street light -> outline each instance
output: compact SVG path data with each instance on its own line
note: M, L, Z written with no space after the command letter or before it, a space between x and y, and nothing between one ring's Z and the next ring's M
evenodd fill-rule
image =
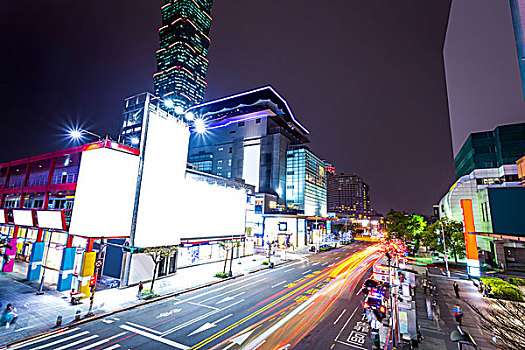
M187 112L185 115L186 120L187 120L191 121L195 119L195 116L193 112Z
M131 142L134 146L135 145L139 144L139 140L140 141L138 137L133 137L132 139L131 137Z
M169 99L165 99L167 100L164 100L164 105L168 108L173 108L174 105L173 100Z
M184 111L183 107L179 106L175 106L174 111L176 114L180 114L179 115L184 113Z
M444 230L443 223L440 218L440 221L443 240L444 254L445 265L446 265L447 276L450 278L450 273L448 265L448 256L445 241L445 234Z
M206 126L204 120L199 118L200 119L195 119L194 123L195 125L195 131L200 134L204 134L206 131Z
M87 134L99 138L97 139L102 139L102 137L101 136L87 130L83 129L73 129L69 131L69 133L70 137L75 140L80 140L83 138L83 134Z

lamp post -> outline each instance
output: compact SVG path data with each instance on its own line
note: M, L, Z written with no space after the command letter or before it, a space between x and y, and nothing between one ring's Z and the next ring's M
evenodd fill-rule
M103 138L103 137L90 131L83 129L72 129L74 130L70 130L69 133L70 137L74 139L74 140L78 140L82 139L84 133L95 137L99 139L99 140Z
M450 273L448 265L448 256L445 241L445 236L443 223L440 218L440 221L443 240L444 254L444 258L446 267L447 277L451 278L450 277Z

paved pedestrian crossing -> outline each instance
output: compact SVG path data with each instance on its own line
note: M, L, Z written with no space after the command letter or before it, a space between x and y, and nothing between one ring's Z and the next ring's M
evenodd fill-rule
M106 350L112 350L122 347L114 339L127 332L123 332L114 336L103 339L102 340L98 334L92 334L90 331L84 330L79 327L72 327L74 328L65 329L46 335L20 343L8 348L9 349L40 350L45 350L49 349L56 350L88 350L98 348Z

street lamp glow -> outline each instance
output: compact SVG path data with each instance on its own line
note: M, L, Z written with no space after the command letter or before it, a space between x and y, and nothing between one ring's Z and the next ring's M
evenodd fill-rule
M206 127L205 123L203 119L197 119L194 121L195 127L195 131L200 134L202 134L206 132Z
M184 111L183 107L179 106L176 106L174 110L176 114L183 114L184 112Z
M188 112L185 114L185 118L190 121L195 119L195 116L193 112Z
M70 131L70 136L74 139L80 139L82 136L82 134L80 130L77 130L75 129Z
M174 104L172 100L171 99L168 99L164 100L164 105L168 108L173 108Z
M139 139L137 137L133 137L132 139L131 137L131 142L133 145L137 145L139 143Z

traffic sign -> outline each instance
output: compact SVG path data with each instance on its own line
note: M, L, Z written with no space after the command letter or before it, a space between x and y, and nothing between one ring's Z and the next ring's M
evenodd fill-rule
M95 286L97 278L97 276L96 275L92 275L90 279L90 286Z
M95 262L94 266L96 267L94 268L101 268L103 264L103 259L97 259Z

